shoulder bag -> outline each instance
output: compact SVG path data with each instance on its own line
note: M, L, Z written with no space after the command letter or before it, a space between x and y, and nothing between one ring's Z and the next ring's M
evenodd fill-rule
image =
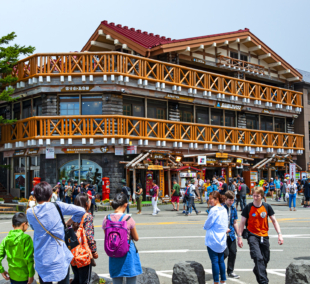
M69 250L71 250L79 245L79 242L75 233L74 229L71 227L67 228L65 223L64 220L61 210L56 201L55 203L53 203L58 211L61 218L62 222L64 226L65 240L65 242Z

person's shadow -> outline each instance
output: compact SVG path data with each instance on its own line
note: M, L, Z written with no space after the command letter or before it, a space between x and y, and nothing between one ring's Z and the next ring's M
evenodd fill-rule
M310 260L310 257L308 256L301 256L303 257L299 257L293 258L296 260Z

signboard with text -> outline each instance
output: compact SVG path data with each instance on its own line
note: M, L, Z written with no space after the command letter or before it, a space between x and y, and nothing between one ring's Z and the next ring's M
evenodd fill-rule
M289 171L290 179L291 179L293 178L295 182L296 180L296 165L292 163L290 163L289 166Z
M46 150L46 159L54 159L55 157L55 151L54 147L47 147Z

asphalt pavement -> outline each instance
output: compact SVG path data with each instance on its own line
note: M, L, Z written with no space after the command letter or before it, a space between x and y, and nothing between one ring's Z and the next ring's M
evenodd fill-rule
M204 242L205 232L203 228L204 223L207 218L207 213L205 213L206 205L196 204L197 208L203 212L199 215L185 216L181 212L176 212L172 211L172 205L159 205L161 212L156 216L151 215L152 211L152 207L144 207L141 215L136 214L137 209L131 209L132 217L135 220L140 240L136 244L139 251L142 266L150 267L156 270L159 276L161 284L172 283L172 272L174 264L181 261L196 261L202 264L206 272L206 283L213 283L212 279L211 264ZM296 211L289 211L287 206L282 202L276 202L269 199L268 201L273 207L284 238L284 245L279 246L277 242L277 234L274 229L272 223L270 223L270 229L271 259L268 266L268 276L271 284L281 284L285 283L285 269L293 260L310 260L309 249L310 229L309 225L310 221L310 208L302 208L299 204ZM241 275L240 279L228 279L227 283L253 284L257 283L254 275L252 271L254 265L250 257L248 246L245 240L243 249L238 248L236 263L235 268L235 273ZM96 212L94 220L95 230L95 238L97 242L99 257L96 261L98 265L92 269L98 274L108 276L109 272L108 265L108 258L105 253L104 248L104 234L101 228L103 218L109 212ZM0 241L4 238L9 230L12 228L10 220L0 220ZM33 237L33 232L29 229L27 233ZM2 264L7 267L6 259ZM251 203L251 198L246 201ZM241 212L238 212L239 218Z

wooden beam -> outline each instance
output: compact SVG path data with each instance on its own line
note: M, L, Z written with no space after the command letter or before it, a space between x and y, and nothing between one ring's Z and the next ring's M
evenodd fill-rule
M199 51L203 51L205 47L204 45L200 45L199 47L191 49L192 52Z
M261 45L259 45L255 46L247 49L250 51L254 51L259 50L261 49Z
M150 153L147 153L144 155L139 159L132 164L132 167L136 167L134 166L142 160L148 157Z
M140 153L140 155L139 155L127 164L126 167L128 167L134 162L139 159L139 158L145 154L146 153Z
M257 167L262 163L268 159L266 158L264 159L252 167L252 169L253 169Z
M217 45L217 47L225 46L229 44L229 42L230 41L226 40L222 43Z
M276 67L281 66L281 62L278 62L270 64L267 66L271 68L273 67Z
M250 42L251 41L251 37L249 35L247 38L242 40L241 42L243 43Z
M112 45L96 41L91 41L91 45L94 46L95 46L107 49L114 50L114 48L115 50L114 45Z
M258 56L258 59L265 59L271 57L271 53L269 53L262 55Z
M114 41L114 39L110 36L112 35L106 35L106 39L109 40Z
M98 35L101 36L105 36L105 32L104 34L103 30L99 29L101 30L98 30Z
M285 74L287 74L291 72L290 69L285 69L287 70L278 71L279 76L280 75Z
M286 80L290 82L293 81L299 81L300 79L298 76L297 77L287 78Z

